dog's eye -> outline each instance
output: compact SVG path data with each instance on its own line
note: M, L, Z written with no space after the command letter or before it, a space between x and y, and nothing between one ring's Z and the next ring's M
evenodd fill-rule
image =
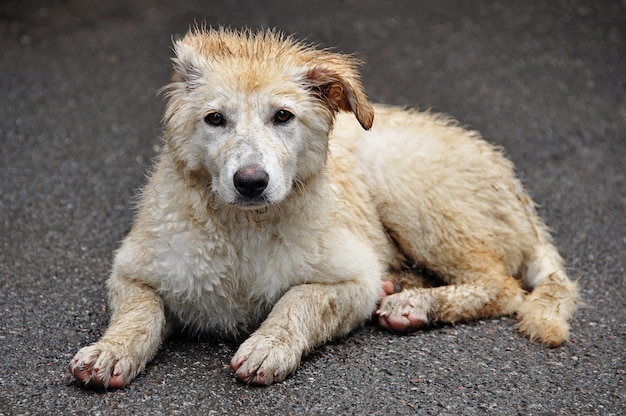
M274 123L279 124L285 123L289 121L289 120L293 118L293 114L287 110L281 109L282 110L278 110L274 116Z
M212 113L207 114L204 119L204 121L208 124L210 124L216 126L220 126L225 124L225 122L224 118L221 114L216 112L212 112Z

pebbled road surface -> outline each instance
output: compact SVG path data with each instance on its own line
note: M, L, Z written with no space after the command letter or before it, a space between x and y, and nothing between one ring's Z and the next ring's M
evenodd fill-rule
M420 1L158 1L4 0L0 5L0 415L76 414L155 415L196 414L357 414L380 415L451 414L557 415L562 414L626 415L626 299L624 286L626 247L626 2L618 0L553 0L525 2L444 0ZM571 342L554 350L535 345L516 332L511 318L432 328L409 337L392 336L369 324L348 337L311 352L295 376L276 386L256 389L237 382L227 365L237 346L180 339L168 342L143 374L126 390L105 393L81 390L65 369L77 348L98 338L108 321L104 284L115 248L132 221L131 203L159 143L162 102L155 93L168 79L171 35L184 33L193 20L236 27L276 27L321 45L356 54L367 63L363 68L364 81L372 100L444 111L506 149L551 228L572 276L579 279L585 303L575 317Z

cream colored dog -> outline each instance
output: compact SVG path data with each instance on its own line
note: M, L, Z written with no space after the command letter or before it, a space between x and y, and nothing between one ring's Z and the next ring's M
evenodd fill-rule
M217 337L237 337L252 332L233 357L231 365L241 380L262 385L280 381L296 370L303 354L318 345L350 332L376 313L383 328L406 333L435 322L450 322L517 314L520 330L533 339L554 347L566 340L577 297L576 283L569 281L547 229L502 152L443 116L369 104L361 86L354 58L315 49L274 32L242 32L196 29L175 43L173 82L166 87L165 142L156 167L142 194L135 224L116 255L108 285L112 314L110 326L99 341L80 350L71 362L69 371L87 386L122 388L146 366L168 334L181 330ZM416 264L436 275L440 284L427 287L407 266ZM401 282L405 290L395 290L392 281Z

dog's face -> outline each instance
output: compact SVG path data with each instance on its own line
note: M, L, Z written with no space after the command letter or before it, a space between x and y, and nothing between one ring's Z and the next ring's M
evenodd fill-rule
M169 98L165 116L167 140L178 168L187 172L202 173L210 183L210 189L223 203L252 209L279 203L288 196L292 188L324 168L327 152L327 139L337 110L352 111L364 128L370 129L373 119L373 111L364 94L356 70L357 62L351 57L314 49L273 32L241 33L224 30L194 30L174 45L175 53L173 82L165 88Z

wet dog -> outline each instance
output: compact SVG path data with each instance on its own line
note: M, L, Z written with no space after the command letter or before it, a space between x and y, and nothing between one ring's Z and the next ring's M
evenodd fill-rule
M317 49L272 31L262 32L194 29L175 43L173 81L166 87L165 140L156 167L142 192L134 225L117 253L108 285L112 315L110 325L100 340L80 350L69 364L71 373L89 387L121 388L131 382L155 354L163 340L176 331L232 338L247 336L230 363L239 380L262 385L277 382L295 372L304 353L325 342L348 333L375 315L382 327L397 332L412 332L435 321L445 323L516 314L521 332L542 343L555 347L566 340L577 297L576 284L569 280L545 225L502 152L442 115L370 104L359 80L356 61L352 57ZM436 277L436 284L428 285L406 265L417 265Z

